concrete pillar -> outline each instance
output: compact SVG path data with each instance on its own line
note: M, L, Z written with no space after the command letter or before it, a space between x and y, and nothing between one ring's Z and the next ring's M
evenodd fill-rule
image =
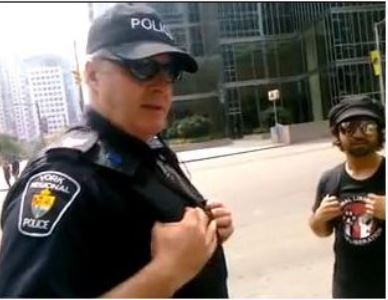
M320 82L320 77L318 69L318 62L317 47L315 35L315 27L313 26L307 30L303 33L303 37L305 46L305 51L307 67L307 72L310 72L309 80L310 94L312 106L313 120L318 121L323 120L322 105L322 100Z

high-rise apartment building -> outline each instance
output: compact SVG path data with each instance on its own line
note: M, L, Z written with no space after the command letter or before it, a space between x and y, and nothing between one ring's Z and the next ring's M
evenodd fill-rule
M9 71L3 63L0 63L0 133L5 134L15 134L15 129L13 125L13 121L12 116L13 116L11 107L12 107L11 89L10 84Z
M72 69L69 62L60 57L53 55L40 55L25 59L23 62L23 69L26 75L28 83L30 97L38 116L39 127L42 134L50 134L75 124L80 120L80 105L77 101L75 85L71 71Z
M278 104L282 116L281 121L296 123L315 121L326 119L328 110L344 96L363 94L380 99L379 80L373 73L370 61L370 52L376 48L374 29L375 24L379 22L380 50L382 54L383 70L385 70L385 4L380 2L230 2L208 3L203 2L165 3L150 3L159 13L180 46L184 47L198 59L200 70L196 75L185 74L184 79L174 87L174 101L172 118L180 118L191 113L199 113L211 117L217 130L225 128L228 135L237 130L249 132L256 128L266 126L266 116L272 109L272 104L268 99L268 91L278 89L280 93ZM90 7L96 17L113 4L102 6L94 2Z
M6 64L4 61L0 65L0 115L1 133L17 137L20 139L27 140L33 139L39 136L39 131L37 115L29 94L27 79L19 64L9 59Z
M38 121L38 117L36 109L34 106L29 90L28 81L25 73L19 68L13 70L11 77L11 87L12 91L11 98L12 100L13 122L15 129L15 135L20 139L25 140L29 140L37 138L40 134L40 130Z
M59 66L55 66L51 67L42 67L32 68L27 71L27 74L31 98L32 101L37 107L39 121L41 129L44 133L50 134L65 128L69 123L69 116L63 76L63 69Z

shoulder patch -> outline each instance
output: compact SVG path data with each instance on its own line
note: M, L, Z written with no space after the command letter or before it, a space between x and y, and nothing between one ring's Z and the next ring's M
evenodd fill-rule
M50 235L66 211L79 193L81 188L79 183L69 176L63 173L54 171L44 171L31 177L28 182L23 193L20 208L18 229L23 234L34 237L44 237Z

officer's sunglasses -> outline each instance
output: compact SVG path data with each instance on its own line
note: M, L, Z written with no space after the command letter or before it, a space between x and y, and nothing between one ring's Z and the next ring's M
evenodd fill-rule
M131 75L140 81L147 81L152 79L160 73L164 73L163 74L167 82L174 83L182 77L183 69L173 60L166 64L161 64L157 62L150 58L147 58L136 60L121 59L112 60L116 63L130 72Z
M350 136L354 134L357 130L358 129L360 129L363 134L367 136L372 135L377 131L378 125L375 121L371 120L353 120L351 121L345 121L340 123L338 129L339 127L339 130L342 134Z

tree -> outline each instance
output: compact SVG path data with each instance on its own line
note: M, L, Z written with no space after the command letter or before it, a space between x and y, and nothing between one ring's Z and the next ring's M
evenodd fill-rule
M19 141L14 137L7 135L4 134L0 134L0 156L7 158L15 157L20 158L25 156L25 151L22 143Z

